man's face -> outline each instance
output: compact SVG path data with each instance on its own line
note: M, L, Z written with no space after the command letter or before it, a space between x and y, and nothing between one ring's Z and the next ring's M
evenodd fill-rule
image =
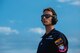
M52 25L52 17L53 15L51 11L45 11L42 16L42 18L41 16L42 20L41 18L42 22L45 26Z

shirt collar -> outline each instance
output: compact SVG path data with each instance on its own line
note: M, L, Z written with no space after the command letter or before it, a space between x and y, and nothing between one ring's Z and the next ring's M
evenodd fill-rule
M45 34L40 38L46 38L47 37L55 31L55 28L51 30L47 35Z

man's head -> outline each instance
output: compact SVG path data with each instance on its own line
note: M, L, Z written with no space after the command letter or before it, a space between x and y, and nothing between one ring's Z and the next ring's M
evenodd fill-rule
M47 8L43 10L43 15L41 16L41 20L44 25L55 25L56 24L58 20L57 19L57 15L55 11L51 8Z

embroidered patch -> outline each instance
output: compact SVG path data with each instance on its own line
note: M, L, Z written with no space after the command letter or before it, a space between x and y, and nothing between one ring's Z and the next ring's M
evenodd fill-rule
M63 42L62 38L60 38L56 40L55 43L57 45L62 44L60 43L64 43Z
M60 45L59 47L58 45L59 49L63 50L64 49L64 45Z
M66 47L62 44L58 46L59 50L59 52L65 52L66 51Z

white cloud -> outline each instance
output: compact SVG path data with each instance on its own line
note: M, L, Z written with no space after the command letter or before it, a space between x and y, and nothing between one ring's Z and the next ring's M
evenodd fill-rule
M11 29L10 27L0 27L0 33L3 34L9 35L13 33L18 34L20 32L15 29Z
M72 46L72 44L76 46L79 46L80 42L79 43L79 38L75 37L69 37L68 40L71 46Z
M80 46L79 48L80 44L79 38L71 36L72 37L68 37L69 45L68 53L80 53Z
M68 52L69 53L80 53L80 48L75 49L74 47L73 49L69 49Z
M9 49L11 50L4 50L4 53L36 53L36 50L34 49L11 49L13 50Z
M73 38L69 38L69 41L75 43L73 42L78 43L79 43L79 39L75 37L71 37Z
M44 34L45 32L45 30L39 27L35 28L28 29L30 30L28 31L33 32L39 34Z
M80 0L58 0L58 2L65 3L67 3L73 5L80 6Z
M69 2L71 0L58 0L58 2L63 2L61 3L65 2Z
M80 6L80 0L76 0L78 1L75 1L69 4Z

